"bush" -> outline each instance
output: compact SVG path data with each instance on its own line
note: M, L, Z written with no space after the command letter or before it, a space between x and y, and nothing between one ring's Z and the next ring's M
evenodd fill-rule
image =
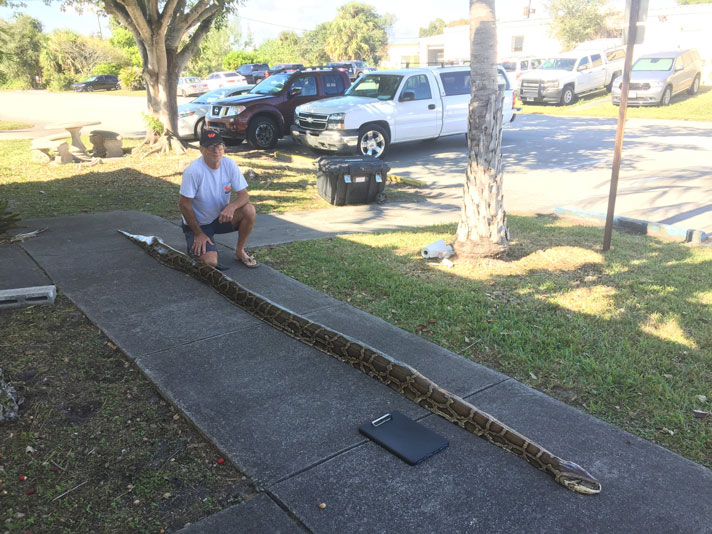
M244 64L257 63L266 63L262 57L253 52L249 52L240 50L232 50L223 59L223 68L226 70L235 70Z
M121 69L120 65L116 63L104 62L100 62L93 68L93 75L118 75Z
M133 90L144 89L144 81L141 68L133 66L123 68L119 73L119 78L122 89Z
M44 81L46 85L48 90L53 91L63 91L71 89L72 84L76 82L76 79L72 76L68 74L64 73L59 73L55 72L50 74L49 76L46 76Z

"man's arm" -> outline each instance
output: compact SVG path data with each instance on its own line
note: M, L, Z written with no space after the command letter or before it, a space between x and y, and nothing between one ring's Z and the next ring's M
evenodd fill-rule
M203 256L206 252L206 243L214 244L201 229L192 207L192 199L181 195L179 197L179 208L187 224L191 229L195 237L192 249L197 256Z
M249 203L249 195L246 188L237 192L233 201L226 205L224 209L221 212L219 218L219 222L223 223L224 222L232 221L233 217L235 211Z

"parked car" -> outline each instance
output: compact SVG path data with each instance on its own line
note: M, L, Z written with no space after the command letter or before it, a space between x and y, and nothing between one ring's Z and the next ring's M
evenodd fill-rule
M451 67L406 69L379 71L363 75L348 89L343 97L332 98L299 106L295 113L295 121L291 128L293 139L298 143L318 151L341 152L354 152L381 158L391 144L408 141L434 139L443 136L467 133L470 97L470 66ZM516 96L512 84L503 68L498 66L498 80L505 93L503 111L503 123L507 124L514 119Z
M280 137L289 134L289 128L293 121L295 108L302 104L316 100L342 95L350 83L347 73L332 69L304 69L293 73L281 72L271 75L257 85L247 94L217 101L212 105L207 116L207 127L219 131L226 140L238 144L247 139L254 148L267 149L274 147Z
M209 90L235 85L246 84L247 82L245 77L233 71L222 71L209 74L208 77L203 80L207 85Z
M507 72L508 76L514 83L519 88L521 76L528 71L536 69L544 62L544 58L534 57L515 57L504 59L500 64Z
M197 77L179 77L177 87L177 94L183 97L197 95L204 93L208 90L208 85L199 78Z
M365 73L375 71L376 69L367 65L364 61L356 60L347 60L340 62L333 62L327 63L327 66L346 71L352 81L356 79Z
M249 84L257 84L269 75L269 66L263 62L258 64L246 64L242 65L237 69L237 73L243 75Z
M96 75L98 76L93 76L86 80L72 85L72 89L78 92L88 91L89 92L99 89L112 90L121 88L117 75Z
M269 75L279 72L286 72L291 73L305 68L304 64L296 63L286 63L284 64L278 64L273 66L269 71Z
M585 94L605 89L611 91L613 80L622 73L625 54L625 49L619 46L608 50L596 51L585 49L577 49L562 55L549 58L540 65L537 69L529 71L521 77L520 90L520 96L523 102L542 102L569 105L575 102L578 97Z
M685 91L694 96L699 91L702 67L702 61L698 52L694 49L668 52L660 52L643 55L633 64L628 95L628 105L657 105L668 106L673 96ZM620 105L622 78L614 80L611 96L613 105Z
M178 106L178 133L180 138L190 138L194 137L199 139L202 132L205 127L205 117L210 108L211 104L222 99L243 94L248 92L255 86L250 84L220 88L210 91L199 96L190 102L182 105Z

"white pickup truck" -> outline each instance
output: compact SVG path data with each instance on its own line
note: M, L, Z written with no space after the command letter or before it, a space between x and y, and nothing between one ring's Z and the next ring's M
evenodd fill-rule
M605 89L610 93L612 85L612 81L622 73L625 54L625 49L619 47L604 51L577 50L555 57L549 58L536 69L529 71L521 77L520 86L520 97L523 102L543 102L567 105L574 103L578 97L584 94Z
M381 158L390 144L402 142L437 138L443 136L467 133L470 96L470 66L422 68L380 71L364 74L341 96L308 103L296 108L291 133L295 142L323 152L354 152ZM499 85L504 88L503 124L514 120L515 92L504 70L498 66Z

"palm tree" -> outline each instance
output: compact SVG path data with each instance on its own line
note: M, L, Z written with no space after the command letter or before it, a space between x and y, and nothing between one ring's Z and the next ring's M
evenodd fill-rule
M496 60L497 49L496 38L495 0L470 0L471 82L471 98L469 112L469 160L463 192L463 201L454 249L460 260L498 256L505 253L508 247L508 233L503 203L503 183L501 151L503 94L498 87Z

